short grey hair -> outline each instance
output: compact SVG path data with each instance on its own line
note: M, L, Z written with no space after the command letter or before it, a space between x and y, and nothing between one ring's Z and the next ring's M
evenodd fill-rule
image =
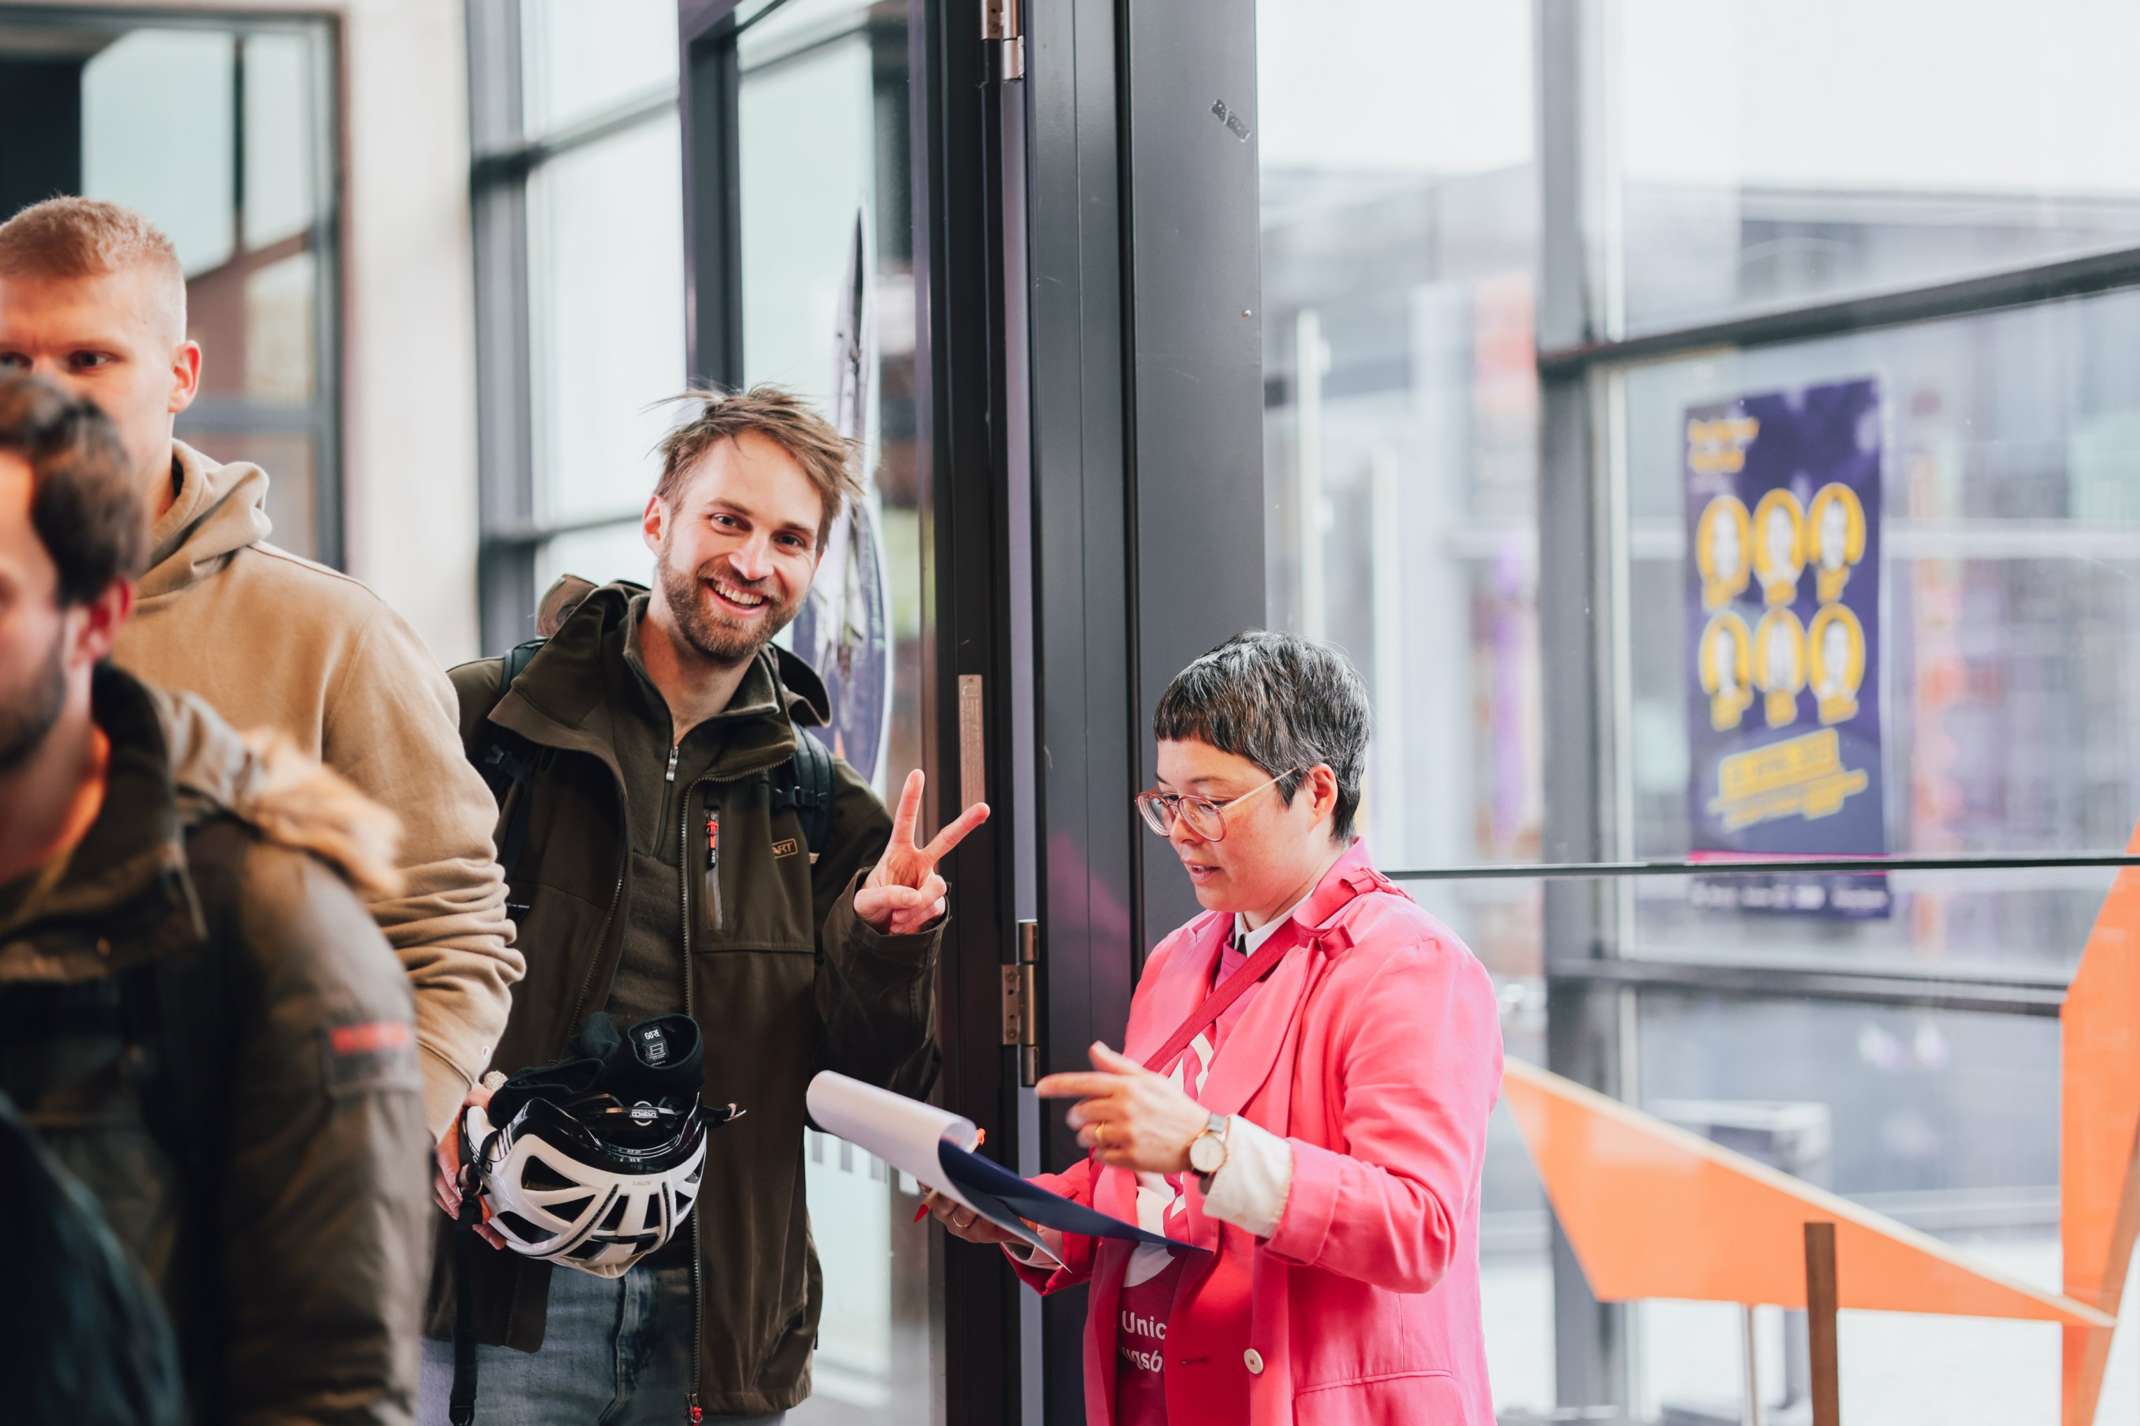
M1337 793L1332 826L1333 840L1343 846L1355 839L1354 820L1361 797L1366 751L1371 735L1370 703L1364 680L1346 656L1331 645L1283 632L1251 630L1238 634L1192 662L1172 679L1153 715L1157 741L1196 740L1251 761L1279 780L1276 790L1288 804L1300 787L1305 769L1326 763L1336 775Z

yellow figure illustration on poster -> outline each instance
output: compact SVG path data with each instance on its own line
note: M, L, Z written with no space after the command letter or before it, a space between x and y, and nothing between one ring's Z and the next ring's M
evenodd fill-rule
M1728 610L1711 618L1701 637L1700 682L1705 693L1709 695L1711 726L1720 732L1738 727L1753 698L1752 673L1752 638L1742 618Z
M1748 587L1751 573L1748 558L1750 523L1746 506L1734 496L1720 495L1707 502L1696 526L1696 558L1702 581L1704 610L1713 611L1727 605Z
M1826 725L1838 724L1856 716L1859 706L1856 698L1865 676L1866 646L1863 628L1855 613L1845 604L1831 604L1822 608L1812 619L1806 637L1812 686L1817 702L1819 722Z
M1798 500L1788 489L1777 488L1763 496L1754 510L1754 569L1760 579L1766 603L1771 606L1789 605L1795 599L1798 581L1805 567L1805 514Z
M1804 626L1789 608L1776 608L1764 615L1754 632L1754 679L1765 694L1766 724L1773 729L1790 725L1797 717L1797 695L1805 687Z
M1856 492L1843 483L1829 483L1814 494L1807 516L1810 561L1816 568L1817 600L1824 605L1840 599L1853 571L1865 555L1867 537L1865 509Z

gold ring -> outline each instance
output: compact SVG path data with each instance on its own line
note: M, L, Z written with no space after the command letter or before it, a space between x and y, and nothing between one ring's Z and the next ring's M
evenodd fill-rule
M1096 1149L1105 1150L1105 1131L1107 1126L1104 1121L1096 1123L1094 1131L1095 1137L1094 1141Z

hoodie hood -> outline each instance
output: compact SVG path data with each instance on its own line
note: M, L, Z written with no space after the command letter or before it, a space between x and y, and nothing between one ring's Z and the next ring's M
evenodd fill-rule
M60 883L30 917L34 920L98 920L117 915L170 929L169 910L184 909L183 922L202 934L181 844L187 828L220 815L234 815L272 842L315 854L343 876L361 896L389 895L398 889L399 819L274 734L239 734L195 696L152 688L106 663L96 670L92 686L93 717L112 741L105 806L75 850ZM154 948L112 931L111 939L143 954ZM20 922L0 921L0 940L20 929Z
M178 488L172 504L154 524L149 566L136 589L141 600L174 594L215 572L231 554L267 539L272 527L264 508L269 478L261 468L248 462L218 463L182 442L173 441Z
M173 786L183 821L225 810L257 828L269 840L314 854L338 870L360 894L370 897L392 894L401 888L396 863L400 830L398 819L332 770L306 756L286 736L269 728L238 733L193 695L167 693L163 716Z

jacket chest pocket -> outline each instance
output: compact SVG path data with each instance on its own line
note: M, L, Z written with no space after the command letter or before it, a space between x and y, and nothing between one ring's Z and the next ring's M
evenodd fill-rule
M493 837L508 886L508 914L518 923L535 911L544 893L555 890L601 909L619 893L620 849L628 845L628 833L607 770L589 759L561 756L550 775L525 780L506 791Z
M687 873L695 893L694 948L709 952L745 950L809 951L815 948L816 928L809 860L794 812L772 808L769 786L761 779L703 785Z

